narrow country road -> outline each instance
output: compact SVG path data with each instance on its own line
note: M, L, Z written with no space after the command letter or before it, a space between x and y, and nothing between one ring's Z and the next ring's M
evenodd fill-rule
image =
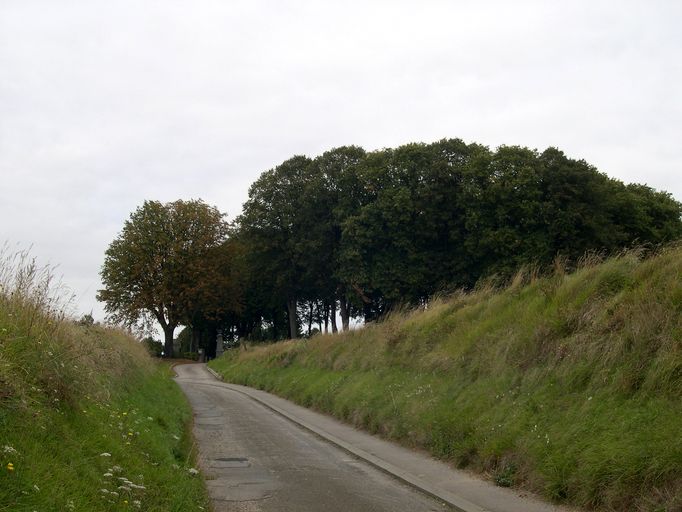
M447 506L415 490L312 434L242 394L219 384L202 364L175 366L178 382L190 401L195 414L194 431L199 447L199 461L216 512L249 511L308 512L380 512L413 512L450 510Z

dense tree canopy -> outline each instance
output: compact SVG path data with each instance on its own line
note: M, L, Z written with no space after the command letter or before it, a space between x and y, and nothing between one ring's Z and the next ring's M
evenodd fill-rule
M229 235L220 213L199 202L162 204L149 201L134 213L108 251L102 274L107 288L100 293L114 319L137 320L143 312L150 313L164 326L189 325L195 330L220 330L233 338L278 339L314 332L314 324L336 331L336 311L340 313L343 329L348 329L350 317L376 318L400 304L423 304L436 292L473 287L479 279L493 275L507 277L524 264L549 265L558 255L576 261L588 251L616 251L632 245L656 245L682 237L682 205L667 194L642 185L626 185L605 175L584 161L571 159L554 147L541 152L517 146L503 146L494 151L477 144L467 144L458 139L446 139L430 144L411 144L367 153L357 146L337 147L315 158L296 155L263 174L249 189L249 198ZM178 222L190 205L194 215L201 212L201 223ZM203 226L196 233L189 226Z
M575 261L587 251L615 251L631 245L659 244L682 236L681 205L668 194L640 185L626 185L603 174L584 161L571 159L553 147L541 153L522 147L501 147L497 150L451 138L430 144L413 144L368 153L356 146L335 148L312 160L298 156L265 173L253 184L238 225L255 282L267 297L259 306L259 321L271 325L271 336L295 336L302 326L291 322L329 318L339 306L347 329L349 315L359 315L370 321L399 304L419 304L441 290L473 287L480 278L495 274L504 278L524 264L549 265L559 254ZM286 304L290 326L284 331L281 316Z

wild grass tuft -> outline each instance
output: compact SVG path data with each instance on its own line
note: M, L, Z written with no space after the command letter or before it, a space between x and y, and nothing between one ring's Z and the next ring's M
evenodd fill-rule
M682 248L675 245L647 255L642 251L630 251L606 260L599 253L586 256L572 273L567 271L566 261L556 260L554 273L542 276L535 268L521 270L506 288L482 285L475 290L431 302L425 310L405 312L356 331L233 352L210 364L228 380L267 389L407 445L425 448L454 464L482 472L500 485L531 489L551 499L599 510L640 511L679 511L682 503Z

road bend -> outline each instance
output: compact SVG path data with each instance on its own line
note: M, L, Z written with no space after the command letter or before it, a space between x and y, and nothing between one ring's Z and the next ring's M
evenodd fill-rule
M208 491L216 512L269 512L317 512L410 512L451 510L448 506L408 486L318 437L244 395L220 385L202 364L176 366L177 381L189 399L194 412L194 432L199 448L199 465L206 479Z

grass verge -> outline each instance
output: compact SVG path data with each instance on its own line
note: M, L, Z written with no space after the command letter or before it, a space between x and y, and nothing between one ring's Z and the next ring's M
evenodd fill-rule
M628 511L682 511L682 249L675 246L646 259L633 252L599 263L586 264L571 275L559 271L545 278L523 272L505 289L486 288L431 303L426 310L397 313L383 322L343 334L232 351L210 365L227 380L265 389L338 417L367 430L410 446L421 447L457 466L481 472L500 485L527 488L555 501L601 510Z
M58 296L54 295L50 270L38 268L24 255L5 257L0 262L0 463L0 510L25 511L100 511L117 510L176 511L210 510L203 481L192 469L195 454L190 433L191 411L180 390L171 379L171 370L167 365L154 362L137 342L124 332L97 326L78 325L66 318Z

